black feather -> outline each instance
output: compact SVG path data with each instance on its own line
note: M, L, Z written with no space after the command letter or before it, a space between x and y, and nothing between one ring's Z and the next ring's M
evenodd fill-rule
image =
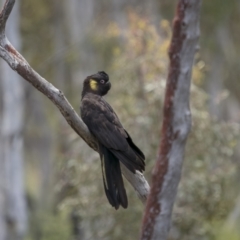
M120 151L112 149L111 150L112 153L128 168L131 172L135 173L136 171L137 170L141 172L143 172L145 169L145 164L144 160L135 155L134 151L133 151L130 147L128 151Z
M104 189L109 202L116 209L118 209L120 205L124 208L127 208L128 204L127 196L125 190L121 172L119 160L106 148L102 145L101 144L100 151L100 155L102 163L102 170L104 186Z
M108 80L109 80L109 78L108 74L103 71L99 71L98 74L102 77Z
M130 136L126 130L125 131L127 135L128 136L127 141L130 146L134 151L141 159L145 160L145 156L141 150L134 144Z

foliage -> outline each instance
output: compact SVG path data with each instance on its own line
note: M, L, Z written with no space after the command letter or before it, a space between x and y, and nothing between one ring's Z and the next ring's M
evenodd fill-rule
M36 215L31 217L32 222L30 232L29 230L30 235L28 236L27 240L33 239L52 240L63 240L70 239L71 234L70 229L69 219L70 217L63 211L56 213L51 212L47 211L41 211L41 214L40 212Z

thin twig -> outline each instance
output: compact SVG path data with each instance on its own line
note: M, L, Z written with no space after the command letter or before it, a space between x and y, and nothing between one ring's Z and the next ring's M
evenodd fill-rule
M15 3L15 0L7 0L5 3L3 8L0 14L0 31L1 33L5 31L5 29L6 23L10 14Z

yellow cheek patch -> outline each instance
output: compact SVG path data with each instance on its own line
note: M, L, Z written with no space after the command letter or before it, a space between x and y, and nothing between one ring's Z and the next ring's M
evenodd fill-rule
M90 88L93 90L97 90L98 86L97 88L97 81L96 81L92 79L90 79Z

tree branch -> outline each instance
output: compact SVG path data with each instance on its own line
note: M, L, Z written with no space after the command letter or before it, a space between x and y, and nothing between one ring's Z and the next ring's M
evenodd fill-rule
M147 202L143 221L141 237L142 240L166 240L170 227L172 210L175 199L180 178L186 140L191 127L191 115L189 107L189 96L191 79L191 75L195 52L197 48L197 43L199 36L199 22L200 6L201 0L179 0L173 24L173 33L169 51L170 62L166 88L163 115L163 122L161 132L161 139L157 161L152 174L152 185Z
M9 16L15 3L15 0L9 0L5 2L4 7L2 10L2 11L0 15L0 30L1 36L4 31L5 33L5 26Z
M62 91L61 91L55 87L45 79L38 74L29 64L24 58L10 43L5 35L5 28L7 20L10 14L16 0L6 0L3 8L0 14L0 57L4 59L8 63L10 67L41 92L46 96L57 106L61 113L68 123L81 138L92 148L96 151L98 151L98 145L96 141L89 131L87 127L65 97ZM139 197L144 203L149 191L149 187L148 183L142 174L138 172L135 174L131 173L129 170L122 166L123 174L134 188L137 192Z

